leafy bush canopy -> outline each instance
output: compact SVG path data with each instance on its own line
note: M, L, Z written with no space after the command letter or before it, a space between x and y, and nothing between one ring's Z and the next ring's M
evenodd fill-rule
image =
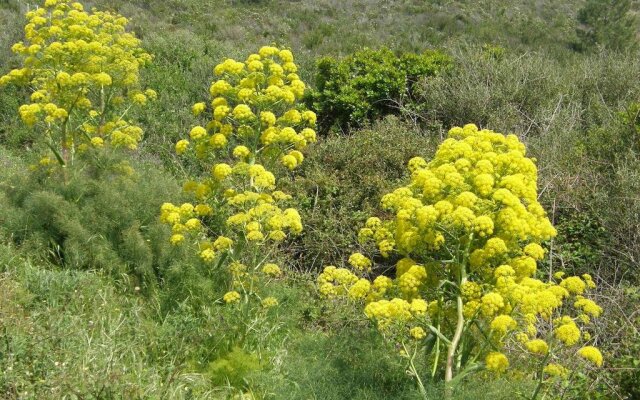
M589 0L578 12L577 16L578 26L576 30L578 41L576 48L583 51L592 50L598 47L619 51L629 50L638 46L637 29L637 17L632 11L632 2L628 0Z
M62 181L38 169L30 172L24 163L18 164L26 171L7 177L6 186L2 184L4 212L0 219L1 228L17 244L29 249L34 256L42 260L48 260L71 270L89 270L100 271L118 280L125 274L140 287L148 289L158 286L171 263L175 261L170 255L172 246L163 243L168 239L166 231L157 218L157 210L169 192L179 194L179 188L174 179L163 171L158 171L155 164L138 162L136 172L119 157L110 157L106 154L99 154L84 162L82 168L71 168L67 170L66 179ZM115 168L103 168L108 164Z
M385 47L379 50L364 49L340 60L330 57L321 58L317 63L316 90L309 94L307 101L318 114L321 133L327 133L335 124L345 132L387 114L397 113L402 100L411 94L413 86L419 79L436 75L450 65L450 59L442 53L435 51L422 54L404 53L398 56Z

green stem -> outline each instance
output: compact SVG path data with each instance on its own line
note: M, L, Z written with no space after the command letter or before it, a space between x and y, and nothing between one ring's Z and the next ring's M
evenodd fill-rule
M432 379L434 379L437 371L438 361L439 361L440 349L440 340L439 336L436 336L436 349L434 361L433 363L431 375L432 375Z
M460 287L467 281L466 268L470 247L473 240L473 234L470 234L460 263L458 274L458 288L456 296L456 300L457 318L456 327L453 338L448 348L445 376L445 384L446 386L445 397L450 399L452 395L452 385L454 361L463 332L465 324L465 321L463 313L463 302Z
M419 375L415 366L414 361L416 354L415 349L409 359L409 371L414 378L415 378L419 388L421 394L423 399L427 400L428 398L426 390L422 381ZM407 355L409 355L409 353L406 346L403 341L402 345L404 350Z
M75 152L75 131L74 134L74 139L72 142L70 150L67 145L67 136L68 126L73 112L77 103L81 96L81 92L78 95L70 106L67 111L67 116L64 121L62 127L62 154L65 161L65 165L69 163L69 157L68 152L71 152L71 165L73 165L73 156ZM65 181L66 183L66 176Z
M550 353L550 350L542 361L540 365L538 373L539 375L538 382L530 400L535 400L537 397L542 387L543 381L544 371L544 367L549 357Z
M440 341L441 339L439 335L437 335L436 350L435 356L432 368L432 379L435 378L439 361L440 353ZM438 332L440 332L441 326L441 313L443 300L442 296L437 300L439 301L438 308L437 319L438 323L437 328Z
M459 293L456 298L457 316L457 320L455 333L450 345L448 346L447 361L445 373L445 383L449 383L453 378L453 368L454 360L458 345L460 341L463 331L464 324L463 307L462 297Z
M59 149L56 149L54 145L47 141L46 144L53 153L58 162L61 166L65 166L65 163L63 158L58 150Z

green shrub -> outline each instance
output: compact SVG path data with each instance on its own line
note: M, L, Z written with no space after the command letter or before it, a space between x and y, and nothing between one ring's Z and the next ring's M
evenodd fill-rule
M578 26L576 30L578 41L573 45L577 50L584 51L600 47L618 51L624 51L637 47L637 18L631 11L632 0L588 0L584 6L578 11L577 18Z
M327 133L335 124L344 132L385 115L398 113L400 104L404 98L411 95L415 83L420 79L436 75L451 64L449 58L442 53L435 51L418 54L406 53L397 55L387 48L377 50L365 49L342 59L327 57L322 58L317 62L316 90L308 96L307 103L318 113L320 133Z
M577 215L560 216L562 237L562 225L565 225L568 241L558 241L560 253L575 261L584 268L593 268L603 266L601 273L606 280L617 280L620 274L630 283L638 282L635 272L635 261L640 255L640 248L637 244L640 239L640 203L637 199L639 188L640 166L638 156L640 149L640 110L638 103L632 102L619 112L609 109L610 117L599 121L594 121L592 127L578 137L575 143L575 154L571 158L583 159L576 166L567 168L567 174L579 174L583 177L580 184L573 188L571 196L584 218Z
M472 48L456 51L452 68L433 79L422 81L415 88L415 111L421 119L432 124L438 124L447 129L453 126L461 126L469 121L483 127L488 126L503 131L527 134L541 131L546 127L562 95L568 88L557 71L560 67L541 54L530 53L525 55L513 54L505 51L499 57L491 55L491 49Z
M472 46L452 49L452 67L437 77L420 82L415 88L416 107L421 119L447 128L470 121L480 126L489 126L531 138L540 138L540 143L532 143L535 147L555 148L560 140L579 138L587 131L597 126L609 127L615 114L640 97L640 86L636 71L640 64L636 54L620 54L607 51L591 55L569 54L559 60L540 52L516 53L506 50L499 58L488 55L487 50Z
M295 196L305 227L300 237L290 245L288 252L292 262L298 269L315 270L325 265L340 263L345 251L354 250L357 234L356 226L366 220L367 215L377 210L380 198L405 176L405 164L414 156L428 156L434 151L436 142L431 134L420 133L394 116L390 116L370 127L347 137L332 137L320 142L311 149L301 170L301 175L285 183L296 188Z
M599 161L596 166L599 172L604 174L613 175L620 164L628 161L629 156L635 157L640 151L640 102L631 102L618 112L612 112L611 119L603 123L596 124L588 130L584 134L579 140L578 147L583 155Z

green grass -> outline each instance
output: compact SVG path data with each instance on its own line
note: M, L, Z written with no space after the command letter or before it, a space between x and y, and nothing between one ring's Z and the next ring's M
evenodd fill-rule
M58 398L67 397L115 399L180 398L223 398L234 391L224 385L214 386L206 372L195 368L189 358L197 347L216 331L211 319L194 316L192 310L179 308L164 316L148 299L124 282L114 284L113 280L98 273L63 270L51 265L34 264L16 249L3 245L0 263L0 288L3 294L0 304L2 339L0 343L0 366L4 372L0 380L0 390L5 398ZM284 296L281 322L287 325L288 337L278 337L274 342L285 340L287 345L267 350L268 357L262 368L248 377L258 398L273 399L419 399L420 395L411 381L407 379L401 361L374 330L363 325L363 321L350 323L330 312L318 310L312 294L301 290L299 281L295 287L280 287L279 294ZM498 384L485 388L496 398L509 398L509 394ZM457 399L477 398L479 390L463 387ZM304 315L318 311L323 316L310 319ZM435 397L440 389L436 386L431 389Z

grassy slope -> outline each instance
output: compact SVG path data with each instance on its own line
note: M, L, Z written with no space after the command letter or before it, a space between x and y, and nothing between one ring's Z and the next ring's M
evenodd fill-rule
M318 56L347 54L363 46L387 46L415 51L438 46L456 52L476 44L498 44L517 52L539 50L552 60L561 59L573 37L573 17L581 1L514 1L506 8L501 1L350 1L320 0L280 1L106 0L91 3L102 8L111 8L129 17L134 28L156 60L146 74L146 82L160 92L161 99L142 117L148 137L142 149L142 157L161 161L181 180L180 171L171 154L171 143L186 132L191 122L190 104L205 97L213 65L223 57L240 57L265 43L274 42L292 47L300 62L302 78L311 82L313 62ZM26 249L18 250L4 245L0 266L0 327L4 343L0 343L0 387L5 397L45 398L75 393L90 398L224 398L224 390L213 387L203 375L194 372L182 355L188 352L192 343L210 335L209 325L180 307L162 317L159 308L136 293L131 285L91 272L68 272L35 257ZM291 300L283 305L290 316L284 321L291 335L273 339L287 344L271 354L271 364L254 378L256 391L277 399L416 399L419 395L396 360L388 356L382 341L361 325L355 338L344 326L349 324L315 302L307 280L284 283L277 289ZM561 197L571 177L557 174L567 166L561 150L568 136L550 135L531 142L535 153L549 162L542 172L545 186L549 182L553 195ZM21 15L28 3L24 1L11 0L0 4L0 72L13 66L8 47L20 37ZM29 145L28 134L14 115L18 100L9 93L0 92L0 142L15 150ZM492 385L473 382L459 398L511 398L500 381ZM340 161L325 159L345 143L334 138L316 151L323 161L309 167L308 176L318 175L325 164L340 165ZM527 128L505 118L486 121L523 134ZM429 151L431 140L413 137L406 142ZM3 154L2 163L18 169L23 165L18 160ZM326 177L326 184L337 186L348 179L333 175ZM354 217L354 209L336 210L337 218ZM408 154L399 151L388 159L404 163ZM378 192L394 185L392 180L385 185L373 180L372 185ZM379 135L390 131L384 125L374 128ZM389 179L398 179L399 168L389 173ZM513 78L525 83L532 75ZM439 396L438 388L431 388L434 399ZM555 145L544 145L544 140L554 140ZM543 122L556 115L542 115ZM575 111L568 107L562 117Z

